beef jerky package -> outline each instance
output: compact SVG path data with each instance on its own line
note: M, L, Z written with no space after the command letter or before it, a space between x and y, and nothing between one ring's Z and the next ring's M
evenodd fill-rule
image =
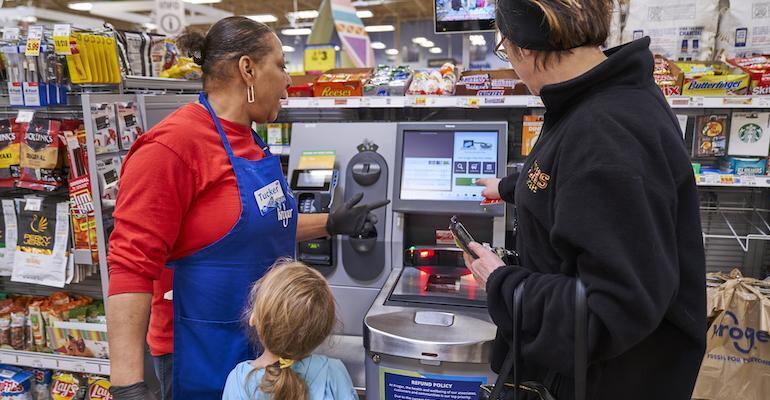
M137 138L139 136L143 133L139 116L139 111L135 102L124 102L122 103L117 103L118 124L120 137L119 143L122 150L129 150Z
M17 241L17 227L15 206L13 200L7 199L2 199L2 213L0 213L0 217L2 221L0 224L0 276L11 276L13 268L13 263Z
M92 255L92 260L95 265L98 261L96 230L96 221L94 215L94 205L91 187L91 180L88 170L88 166L85 131L65 131L64 133L70 167L69 181L68 179L74 243L76 249L90 251Z
M21 158L20 162L21 174L18 185L20 187L35 190L52 191L62 186L64 182L62 159L59 154L60 146L60 121L36 118L29 123L25 125L25 132L21 142Z
M62 288L66 283L66 274L68 262L68 252L70 227L69 218L69 202L55 202L51 199L26 199L18 201L18 243L14 258L14 265L11 280L15 282L32 283Z
M694 155L697 157L720 157L726 155L727 137L728 131L727 127L728 115L724 114L717 114L715 115L705 115L696 117L696 127L694 144L695 148Z
M160 77L163 70L164 62L165 62L164 57L166 53L165 36L154 34L149 34L149 59L151 67L151 77Z
M111 103L105 103L101 104L91 104L91 117L93 121L93 125L95 130L94 137L96 154L115 152L119 150L118 139L118 130L115 118L115 105Z
M717 47L720 55L724 54L726 58L741 57L747 57L757 54L770 54L770 2L766 0L731 0L729 6L725 11L720 23Z
M78 374L67 372L55 372L53 375L51 387L51 396L52 400L84 400L85 398L88 387L86 378Z
M21 137L19 124L15 124L15 119L9 119L0 120L0 187L14 187L16 182L19 177L20 151L20 141Z
M711 60L714 53L719 17L718 0L637 0L630 2L629 10L623 32L623 42L627 42L647 36L651 38L651 51L656 54L660 54L671 60L689 60L702 61Z
M723 273L709 274L709 281L722 280L720 285L707 287L707 311L710 324L706 335L707 343L705 356L701 366L692 398L714 400L766 400L770 398L770 297L766 294L770 289L770 282L743 277L737 269L728 275Z
M122 35L125 39L127 60L132 75L139 76L148 76L145 60L147 56L147 51L148 45L146 35L136 32L124 31Z

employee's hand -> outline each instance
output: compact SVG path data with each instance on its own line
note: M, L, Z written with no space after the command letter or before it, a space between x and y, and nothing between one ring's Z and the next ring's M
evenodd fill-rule
M485 187L482 191L482 196L490 200L496 200L501 199L498 187L501 179L495 178L482 178L476 180L476 185Z
M466 266L470 269L477 283L483 287L485 287L489 276L497 269L506 265L494 252L476 242L471 242L468 247L480 258L474 259L466 253L463 254Z
M326 225L326 229L329 235L337 235L339 234L353 236L357 236L373 230L374 226L377 222L377 218L371 211L378 209L385 206L391 202L388 200L384 200L368 204L357 205L363 197L363 193L359 193L343 204L338 202L328 216Z
M113 400L157 400L156 396L152 393L144 382L140 382L135 384L127 386L112 386L110 390Z

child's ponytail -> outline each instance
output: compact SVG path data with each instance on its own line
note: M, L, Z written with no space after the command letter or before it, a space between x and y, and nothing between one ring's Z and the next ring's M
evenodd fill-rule
M308 390L305 382L290 366L291 363L282 364L278 362L267 367L259 388L264 393L273 394L272 399L277 400L308 400Z

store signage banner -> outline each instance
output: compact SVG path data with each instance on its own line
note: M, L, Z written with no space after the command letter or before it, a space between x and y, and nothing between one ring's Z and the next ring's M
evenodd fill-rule
M356 15L356 9L352 5L350 0L331 0L331 6L332 14L336 30L346 52L356 68L370 67L374 66L374 53L370 46L371 42L367 32L364 29L364 25L360 18Z
M183 0L156 0L155 3L154 18L158 33L170 36L176 36L182 33L186 25L185 18L185 9Z

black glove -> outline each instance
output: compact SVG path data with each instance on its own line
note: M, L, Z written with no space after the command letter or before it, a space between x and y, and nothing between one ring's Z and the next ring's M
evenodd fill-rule
M141 382L127 386L112 386L110 389L110 393L112 394L113 400L157 400L156 396L152 393L144 382Z
M331 235L341 235L358 236L374 230L374 226L377 222L377 218L371 211L385 206L390 203L390 200L384 200L369 204L357 205L363 197L363 193L358 193L348 201L341 205L335 205L328 217L326 225L327 232Z

